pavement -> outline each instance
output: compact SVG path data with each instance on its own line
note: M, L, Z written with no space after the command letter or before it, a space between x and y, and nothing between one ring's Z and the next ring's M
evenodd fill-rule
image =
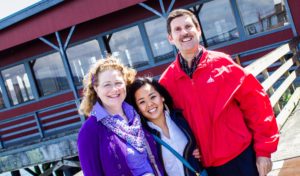
M279 145L277 150L272 156L273 166L272 171L267 175L270 176L300 176L300 102L298 102L298 104L295 109L291 115L287 120L280 132L280 136Z

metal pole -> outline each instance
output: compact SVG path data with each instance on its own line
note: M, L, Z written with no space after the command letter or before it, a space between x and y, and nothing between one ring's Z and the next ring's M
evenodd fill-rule
M164 17L165 16L153 8L149 6L144 3L139 3L139 5L150 11L160 17Z
M39 118L36 111L35 113L34 111L34 117L38 128L39 132L41 138L44 138L44 132L42 128L42 125Z
M59 45L59 49L62 59L66 73L67 79L70 87L73 92L77 109L79 109L80 105L80 97L78 93L77 89L74 83L74 79L72 75L71 69L66 52L66 50L62 42L61 38L59 34L59 32L55 32L56 38ZM85 120L85 118L81 115L80 114L80 118L83 123Z
M4 148L3 142L1 138L1 135L0 137L0 149Z
M10 108L11 106L9 101L9 97L7 91L4 80L0 71L0 85L2 92L2 96L4 103L4 104L6 108Z

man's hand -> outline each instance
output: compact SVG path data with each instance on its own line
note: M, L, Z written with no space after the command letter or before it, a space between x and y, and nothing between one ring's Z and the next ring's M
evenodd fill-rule
M201 161L201 156L198 148L194 149L194 150L192 154L194 157L200 161Z
M270 158L266 157L257 157L256 161L256 165L259 173L259 176L265 176L271 171L272 167L272 162Z

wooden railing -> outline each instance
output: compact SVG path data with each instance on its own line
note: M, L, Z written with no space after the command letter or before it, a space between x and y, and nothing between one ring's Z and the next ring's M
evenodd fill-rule
M4 120L0 120L0 150L12 146L23 146L27 144L32 144L36 142L40 142L47 138L50 138L56 135L62 136L63 133L67 133L73 130L78 130L84 121L83 117L78 114L78 110L76 104L74 100L67 102L50 107L32 112L15 117Z
M291 113L297 104L300 98L300 86L295 85L296 79L299 74L299 68L300 64L299 57L299 37L292 40L288 43L281 46L250 64L244 68L255 76L261 81L262 85L269 95L272 106L273 106L279 128L281 129L287 118Z

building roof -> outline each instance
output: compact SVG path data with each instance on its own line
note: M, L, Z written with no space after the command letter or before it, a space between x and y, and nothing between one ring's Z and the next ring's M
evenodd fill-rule
M91 20L98 17L129 7L144 1L146 0L128 0L124 1L116 0L100 0L87 0L81 1L73 0L69 0L61 3L40 13L34 15L28 18L3 29L0 32L0 51L4 50L23 43L30 41L39 37L44 36L81 23L87 21Z

